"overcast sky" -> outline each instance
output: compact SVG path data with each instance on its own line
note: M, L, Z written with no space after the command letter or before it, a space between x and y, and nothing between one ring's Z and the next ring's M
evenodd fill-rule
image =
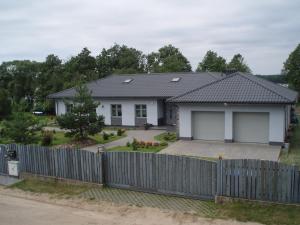
M28 59L41 61L49 54L55 54L65 60L79 53L83 47L87 47L91 50L93 55L98 55L102 48L108 48L115 43L127 45L149 53L167 44L172 44L180 49L195 69L197 64L201 61L207 50L214 50L228 60L236 53L241 53L254 73L267 74L275 74L281 71L283 62L300 41L300 0L294 0L198 0L61 0L0 0L0 62L16 59Z

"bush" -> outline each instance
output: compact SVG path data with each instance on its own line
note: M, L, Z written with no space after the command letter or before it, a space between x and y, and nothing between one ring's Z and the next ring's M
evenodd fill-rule
M133 151L139 150L138 149L139 145L137 140L134 138L132 143L132 147Z
M130 142L127 142L126 145L128 147L132 146L131 145Z
M49 131L43 131L42 134L42 143L40 143L44 146L50 146L52 144L53 140L53 132Z
M117 131L117 135L120 136L121 136L125 133L125 129L120 129L120 127Z
M168 146L168 143L164 141L160 143L160 146Z
M168 132L168 133L164 135L163 139L166 141L175 141L177 139L176 134L177 133L172 133Z
M115 134L114 133L110 133L109 136L113 137Z
M154 147L158 147L160 144L156 142L154 143L153 144Z
M153 143L151 142L147 142L146 145L146 147L152 147Z
M103 132L102 137L103 135L103 140L108 140L110 135L105 132Z
M144 148L146 144L144 141L140 141L139 144L140 147Z

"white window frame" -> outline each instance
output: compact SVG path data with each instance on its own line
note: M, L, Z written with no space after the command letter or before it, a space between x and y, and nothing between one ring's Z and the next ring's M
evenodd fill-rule
M138 118L147 118L147 105L145 104L136 104L135 107L135 117Z
M122 105L120 104L111 104L111 117L115 117L119 118L122 117Z

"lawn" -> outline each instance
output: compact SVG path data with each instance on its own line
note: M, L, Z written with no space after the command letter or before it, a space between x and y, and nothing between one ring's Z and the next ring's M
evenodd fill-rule
M300 125L298 125L294 130L290 145L289 153L285 153L283 152L280 157L280 162L286 163L288 164L300 166Z
M68 184L63 182L53 181L46 181L33 178L29 178L31 179L26 179L22 181L11 186L9 187L13 189L15 188L20 189L24 191L28 191L36 193L45 193L54 194L60 196L71 196L78 195L92 188L88 185L80 185Z
M257 222L268 225L300 225L300 206L285 205L273 204L269 204L249 202L235 202L233 203L228 203L221 205L217 205L218 210L219 212L217 213L218 217L228 219L235 219L239 221L244 221L244 222L248 221Z
M144 148L138 147L138 149L137 150L133 150L131 146L130 147L126 146L117 146L109 149L106 150L109 151L118 151L135 152L140 152L147 153L148 152L152 153L156 153L160 151L166 147L168 146L151 146L147 148L145 146Z
M154 139L160 142L175 142L177 139L176 133L172 132L166 132L162 133L158 135L155 136Z
M67 137L65 136L65 132L57 131L54 133L53 134L53 141L51 146L55 146L59 145L70 144L74 141L73 140L71 137ZM98 134L91 136L88 137L91 139L96 143L94 144L104 144L110 142L126 137L126 134L121 135L123 136L118 136L116 135L112 136L110 135L107 140L104 140L102 135ZM12 140L5 138L1 137L0 140L0 144L5 144L14 143ZM40 131L36 133L38 140L38 145L42 145L41 144L42 135Z

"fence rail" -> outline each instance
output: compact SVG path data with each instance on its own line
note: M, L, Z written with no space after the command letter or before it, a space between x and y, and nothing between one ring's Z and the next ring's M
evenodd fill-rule
M133 189L137 189L143 191L178 195L206 199L211 199L218 195L239 198L287 203L300 203L300 174L299 167L291 166L276 162L256 160L220 160L216 162L198 159L189 157L160 154L129 152L105 152L100 154L81 150L69 149L53 149L36 146L8 145L7 147L16 150L20 164L20 172L23 172L46 176L103 184L114 187ZM0 145L0 174L7 174L7 161L4 157L6 153L6 148Z

